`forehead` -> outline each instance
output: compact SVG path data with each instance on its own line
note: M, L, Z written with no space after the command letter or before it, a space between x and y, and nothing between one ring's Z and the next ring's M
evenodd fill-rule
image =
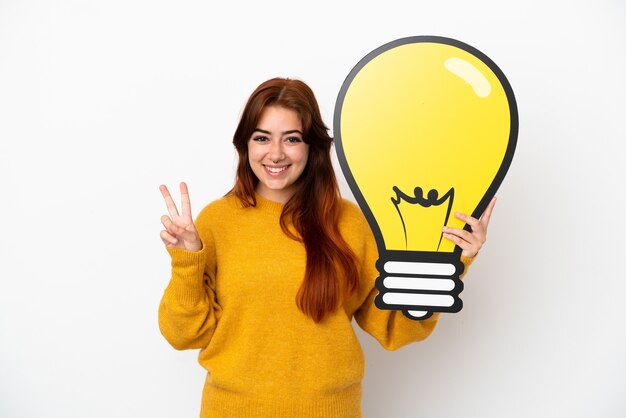
M299 114L294 110L280 106L266 106L259 116L258 127L268 127L272 126L283 127L290 127L290 129L295 129L302 130L302 122Z

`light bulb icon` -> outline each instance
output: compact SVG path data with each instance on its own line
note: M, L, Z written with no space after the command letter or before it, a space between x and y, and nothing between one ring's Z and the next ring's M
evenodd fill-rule
M338 158L345 177L375 236L379 250L376 306L380 309L401 310L408 318L419 320L428 318L435 312L457 312L461 310L462 272L461 249L442 237L442 226L471 229L452 215L458 211L479 218L500 185L510 165L516 145L518 126L517 107L512 89L502 71L485 55L473 47L453 39L433 36L418 36L395 40L374 50L359 62L344 81L335 106L334 131Z

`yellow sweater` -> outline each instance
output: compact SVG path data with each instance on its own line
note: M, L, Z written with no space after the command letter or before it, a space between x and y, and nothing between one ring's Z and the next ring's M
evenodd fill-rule
M424 321L410 321L399 311L382 311L374 306L377 251L375 240L358 206L344 200L340 226L341 233L358 258L360 275L359 289L344 307L317 324L298 309L295 300L304 275L306 256L303 244L289 238L280 230L279 219L283 205L264 199L257 195L257 207L243 208L236 197L225 197L206 206L198 216L195 224L203 243L203 250L196 252L168 248L172 261L172 278L164 293L159 310L159 326L164 337L177 349L201 349L198 362L208 371L202 399L201 417L308 418L356 418L361 416L361 383L364 372L363 352L352 327L353 315L360 327L377 339L385 349L394 350L406 344L424 339L434 330L439 314Z

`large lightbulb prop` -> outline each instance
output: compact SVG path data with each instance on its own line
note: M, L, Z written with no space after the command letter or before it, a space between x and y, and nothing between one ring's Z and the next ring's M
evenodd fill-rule
M339 162L349 185L375 236L379 252L376 306L381 309L402 311L409 318L419 320L428 318L434 312L458 312L463 307L459 295L464 287L459 277L462 272L461 249L449 240L442 239L442 226L471 229L451 214L457 211L479 218L501 183L510 165L516 145L518 126L517 108L512 89L501 70L486 56L475 48L453 39L430 36L418 36L396 40L374 50L359 62L347 77L340 91L335 108L334 131Z

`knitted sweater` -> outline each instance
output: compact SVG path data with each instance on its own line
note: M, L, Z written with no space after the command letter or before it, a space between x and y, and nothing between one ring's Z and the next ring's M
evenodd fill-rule
M426 338L433 330L439 317L436 313L425 321L408 320L400 311L382 311L374 306L377 250L373 235L359 208L344 199L339 225L342 235L357 256L360 280L358 289L344 306L317 324L296 307L296 295L304 277L306 254L303 244L287 237L280 228L279 220L283 205L257 196L257 207L243 208L236 197L225 197L206 206L198 216L195 225L203 244L203 249L197 252L168 248L172 264L172 277L164 293L159 310L159 326L164 336L175 349L200 349L199 363L208 371L202 398L201 418L225 417L356 418L361 416L361 383L364 372L363 353L352 326L353 316L361 328L378 340L385 349L394 350L406 344Z

